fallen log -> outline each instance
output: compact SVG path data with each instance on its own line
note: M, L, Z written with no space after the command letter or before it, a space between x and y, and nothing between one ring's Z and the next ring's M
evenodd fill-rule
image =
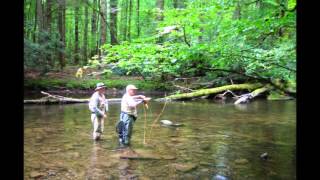
M237 84L229 85L213 88L207 89L203 89L199 90L189 93L187 93L172 95L162 98L156 99L158 101L164 101L177 100L190 99L199 97L203 96L207 96L207 95L220 93L229 90L253 90L262 87L263 85L259 83L254 83L256 84Z
M88 103L90 99L83 99L71 98L57 95L53 95L42 91L40 92L45 95L47 96L39 99L29 100L24 100L24 104L64 104L81 103ZM110 102L120 102L121 100L121 98L115 98L113 99L107 99L109 103Z
M224 100L226 99L225 95L226 97L226 94L230 93L233 97L235 99L239 99L241 96L236 95L236 94L229 90L225 91L225 92L221 94L217 94L214 98L215 99L219 99Z
M240 97L236 102L235 100L234 104L239 104L246 103L252 99L265 92L270 90L271 88L267 86L263 86L265 87L259 88L250 93L245 94L240 96Z
M177 85L173 85L173 86L178 88L179 89L183 91L187 91L192 92L195 90L192 90L192 89L181 86Z

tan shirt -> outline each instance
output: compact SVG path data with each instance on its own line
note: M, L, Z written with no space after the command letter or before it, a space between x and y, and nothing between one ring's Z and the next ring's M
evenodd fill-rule
M123 95L121 103L121 111L134 116L137 117L137 110L136 106L142 102L144 101L140 99L139 100L135 99L134 98L134 97L127 94L127 93Z
M108 111L108 103L104 95L101 95L97 92L95 92L90 99L89 105L89 109L93 112L95 112L101 115L104 114L105 114L106 111Z

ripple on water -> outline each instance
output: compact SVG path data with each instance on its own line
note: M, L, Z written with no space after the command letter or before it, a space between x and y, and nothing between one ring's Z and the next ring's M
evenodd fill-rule
M131 160L121 159L121 152L113 150L118 146L118 142L114 127L119 117L119 104L111 104L110 109L108 123L105 123L105 131L102 142L94 143L91 138L92 128L86 104L78 105L50 106L50 108L42 108L46 106L25 108L24 133L24 143L25 179L29 179L31 171L35 177L39 175L35 173L45 173L44 177L50 179L86 179L86 177L101 179L135 178L142 179L211 179L215 175L221 175L233 179L295 179L295 129L295 107L284 103L273 106L273 102L257 102L250 104L244 109L238 110L232 105L221 105L193 101L185 104L177 103L170 103L161 118L183 123L185 126L178 129L169 129L158 125L152 129L152 137L147 130L146 138L149 146L143 145L144 129L143 118L138 119L134 125L132 141L132 149L144 155L161 157L157 159L141 160ZM148 115L150 122L147 127L150 127L151 123L163 107L162 103L152 102L150 106L154 113ZM262 152L267 152L272 157L267 161L260 161L259 156ZM195 164L197 168L187 168L191 164ZM139 111L139 116L143 117L143 110Z

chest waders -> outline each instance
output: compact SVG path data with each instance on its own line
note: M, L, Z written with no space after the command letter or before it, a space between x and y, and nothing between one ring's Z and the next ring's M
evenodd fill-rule
M136 118L135 116L127 114L128 113L121 112L120 117L120 119L117 124L116 129L117 134L118 132L119 141L120 145L128 145L130 144L131 134L132 136L133 123L135 122Z

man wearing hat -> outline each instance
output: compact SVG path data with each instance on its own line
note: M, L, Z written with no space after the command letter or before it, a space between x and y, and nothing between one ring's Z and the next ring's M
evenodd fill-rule
M93 124L93 139L95 140L99 140L104 129L104 120L106 117L106 113L108 110L108 103L105 97L106 87L103 83L97 83L95 91L91 97L90 100L89 105L89 109L91 112L91 120Z
M145 104L147 103L149 99L142 95L136 95L137 88L133 85L128 85L126 88L126 93L123 95L121 103L121 109L120 118L117 124L116 130L117 130L119 136L119 140L120 146L128 145L130 144L130 140L132 133L133 124L137 118L137 107L140 103L144 102Z

